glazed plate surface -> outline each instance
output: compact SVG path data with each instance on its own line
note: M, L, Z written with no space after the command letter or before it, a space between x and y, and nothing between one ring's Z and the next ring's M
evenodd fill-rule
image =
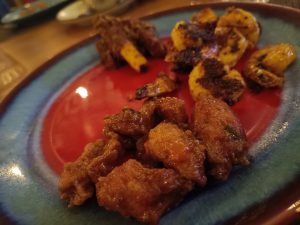
M98 207L94 199L81 207L69 210L59 198L57 187L58 176L64 163L76 159L81 152L84 144L101 136L103 117L107 114L117 113L125 104L138 109L140 102L128 102L127 96L141 85L152 80L159 70L168 70L168 65L158 60L151 60L148 74L141 75L126 67L116 71L106 71L99 63L99 57L95 48L96 39L94 38L63 53L53 62L45 65L32 75L31 82L19 89L16 95L9 101L1 115L0 122L0 212L13 224L47 225L54 224L70 225L83 224L90 225L94 224L111 225L139 224L132 219L126 218ZM264 201L278 192L300 176L300 60L298 59L286 72L286 81L282 90L274 90L257 96L247 93L233 109L241 119L252 143L249 153L253 160L251 166L235 169L228 181L191 194L178 206L162 217L160 224L184 225L206 225L221 224L252 206ZM221 3L209 5L220 15L226 7L236 5L252 12L264 28L258 47L285 42L295 46L298 56L300 56L300 13L295 10L270 5ZM164 37L169 35L170 31L176 22L183 19L187 20L191 15L204 7L200 5L166 12L146 18L155 25L160 36ZM188 109L193 104L189 99L187 86L183 86L176 96L186 99Z

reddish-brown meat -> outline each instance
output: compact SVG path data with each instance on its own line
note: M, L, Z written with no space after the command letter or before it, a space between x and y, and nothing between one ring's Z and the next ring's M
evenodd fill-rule
M110 116L109 116L104 119L105 127L106 132L111 131L121 135L123 135L131 137L138 137L142 136L148 132L150 128L147 119L146 121L141 113L130 108L124 108L120 113Z
M204 169L205 151L205 147L193 136L192 132L188 130L184 132L177 125L169 123L160 123L160 124L151 130L150 130L148 139L144 144L146 154L151 156L154 159L163 163L167 167L176 170L179 174L187 179L191 180L201 186L205 186L206 182L205 170Z
M114 169L113 168L121 164L122 163L125 152L123 148L116 135L108 140L107 144L104 146L102 154L96 157L91 161L87 167L88 173L89 176L94 183L97 183L100 176L105 176L110 172Z
M96 186L97 198L99 205L105 207L106 209L118 212L124 216L129 217L127 216L133 217L142 222L154 225L158 224L160 217L170 208L180 202L183 198L193 187L192 183L182 178L172 169L151 169L143 167L137 160L129 160L117 168L116 168L105 177L100 177Z
M166 121L178 124L181 127L186 128L187 126L188 120L188 116L185 107L184 101L178 98L172 97L166 97L162 98L158 98L154 100L146 101L140 110L141 113L145 119L146 120L151 124L152 128L160 122L165 120Z
M226 180L231 171L233 165L242 164L247 164L246 152L247 144L245 133L241 124L237 117L233 113L226 103L209 95L202 95L195 105L192 122L193 130L196 137L203 141L207 148L207 159L209 167L209 174L218 180Z
M65 200L69 202L68 207L71 207L83 204L88 198L92 197L94 190L94 186L91 180L88 175L87 169L88 165L93 159L102 154L104 145L104 142L101 140L99 140L94 143L91 143L86 146L81 156L75 161L71 163L67 163L64 168L64 170L59 180L59 187L60 195L61 199Z

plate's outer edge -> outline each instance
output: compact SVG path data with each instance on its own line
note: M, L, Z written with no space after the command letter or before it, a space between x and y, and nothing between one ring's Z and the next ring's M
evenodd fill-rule
M211 224L220 223L250 206L259 202L269 197L296 177L300 172L299 154L296 147L300 144L299 138L300 126L299 117L300 113L299 100L299 61L291 67L287 74L289 78L286 83L283 96L283 104L275 121L265 134L251 150L252 155L260 154L256 161L250 167L240 169L225 183L206 190L201 194L188 199L180 206L168 213L162 220L162 224ZM0 176L1 180L0 193L2 208L21 223L34 224L78 224L82 220L81 215L87 216L91 219L84 224L92 224L93 219L106 219L112 223L120 224L119 217L101 210L95 211L94 202L78 210L65 210L64 206L58 199L55 187L49 187L34 174L31 170L32 165L28 164L28 152L15 150L26 149L30 137L26 135L21 138L21 134L34 134L38 122L40 123L39 112L30 112L35 98L38 93L29 93L32 86L46 76L47 71L42 73L18 94L9 104L0 121ZM171 13L171 15L159 17L153 20L161 34L169 34L170 27L168 23L175 23L179 18ZM22 95L31 94L32 102L22 104ZM42 110L50 96L44 96L42 101L37 109ZM78 51L89 49L88 53L96 54L90 49L91 45L77 50ZM300 22L294 22L296 36L300 34L297 28ZM293 37L289 32L284 32L286 28L283 25L281 33ZM130 224L131 220L121 219L122 224ZM287 14L286 9L282 9L280 16L294 14ZM190 12L179 14L184 18L188 17ZM278 19L276 25L284 23L284 19ZM280 177L284 176L286 180L276 179L275 175ZM26 204L30 204L24 209L19 203ZM272 8L268 8L264 13L271 13ZM299 37L296 44L299 55ZM35 207L33 213L27 210L31 207ZM3 204L4 200L8 200L11 205ZM89 60L94 61L93 57L86 55ZM20 124L18 130L12 125ZM73 70L74 74L78 73L79 68ZM66 79L57 86L58 90ZM249 179L257 182L249 184ZM48 84L49 80L44 84L46 89ZM31 201L28 201L28 196L32 196ZM298 13L298 17L293 19L300 21ZM242 4L245 9L248 4ZM272 19L267 17L266 22ZM285 160L290 163L281 163ZM44 221L47 216L50 220ZM81 63L87 62L81 59ZM73 74L69 74L69 80ZM229 193L235 193L234 197ZM273 33L269 30L267 34ZM11 158L8 163L7 158ZM27 120L28 124L23 122Z

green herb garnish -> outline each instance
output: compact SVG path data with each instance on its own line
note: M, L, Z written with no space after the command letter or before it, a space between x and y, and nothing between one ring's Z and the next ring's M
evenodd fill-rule
M238 140L241 138L237 131L232 127L228 125L226 125L224 130L230 135L233 139Z

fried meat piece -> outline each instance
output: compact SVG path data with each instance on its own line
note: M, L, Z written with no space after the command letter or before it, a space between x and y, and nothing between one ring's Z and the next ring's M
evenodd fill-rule
M149 127L148 121L144 119L143 114L130 108L124 108L120 113L106 117L104 120L105 125L104 128L105 131L111 131L120 135L122 135L132 137L138 137L142 136L147 133L150 128Z
M232 112L228 105L222 101L215 98L210 95L203 95L205 94L199 96L198 100L195 104L192 121L193 130L196 137L202 141L207 146L207 158L209 169L209 174L218 180L226 180L230 173L233 165L244 164L249 164L246 155L247 142L245 133L241 124L237 117Z
M170 123L166 123L162 122L154 128L150 130L148 139L144 144L146 154L151 156L154 160L160 161L167 167L176 170L180 175L189 180L191 180L201 186L205 186L206 182L206 178L204 169L205 153L205 147L193 136L192 132L188 130L186 131L181 130L177 125Z
M94 191L94 187L92 182L88 175L87 168L88 165L93 159L102 154L104 145L104 142L101 140L99 140L94 143L91 143L86 146L81 156L74 162L68 163L66 164L59 180L59 187L60 195L61 199L65 200L69 202L68 207L78 206L84 203L88 198L92 197Z
M92 160L87 166L88 175L94 183L97 183L100 176L105 176L114 169L114 168L122 163L124 158L125 152L122 146L117 137L117 135L113 136L115 137L110 138L106 144L103 149L103 153L93 159Z
M161 216L170 208L178 204L183 198L193 187L192 183L179 176L173 169L151 169L143 167L138 161L130 159L119 167L117 167L105 177L100 177L96 187L97 198L99 205L104 207L109 210L116 211L125 216L133 217L142 222L154 225L158 223Z
M147 61L144 57L143 54L155 57L163 57L165 54L165 47L160 41L156 34L154 26L139 20L131 20L108 16L99 16L95 21L94 25L100 37L100 39L96 45L101 57L102 63L108 68L115 68L120 66L126 61L136 70L142 72L146 69Z
M159 73L157 77L153 83L151 83L147 84L140 88L139 88L136 90L134 99L139 100L144 98L155 97L161 96L161 95L173 92L177 87L177 86L174 80L171 80L167 75L163 73Z
M147 120L151 124L151 128L155 126L160 122L165 120L174 123L178 124L180 127L185 128L187 127L188 120L188 116L185 107L184 101L178 98L174 97L161 97L163 98L159 98L145 102L141 108L140 111L146 121Z

